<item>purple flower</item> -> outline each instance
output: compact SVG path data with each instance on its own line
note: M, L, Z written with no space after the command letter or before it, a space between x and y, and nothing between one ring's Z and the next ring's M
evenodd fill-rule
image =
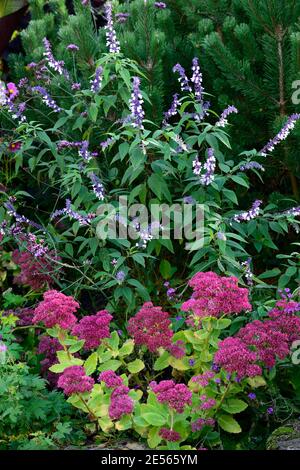
M277 135L267 143L263 149L261 149L259 153L264 156L273 151L276 145L280 144L279 143L287 138L291 131L295 126L296 122L300 119L300 114L292 114L288 119L286 123Z
M105 11L106 15L107 23L105 27L106 31L106 44L109 49L110 54L111 53L119 53L120 51L120 44L118 40L117 39L115 30L114 30L112 14L112 6L111 2L107 2L105 5Z
M208 157L203 167L205 171L205 173L201 176L200 181L201 184L207 186L212 183L214 179L214 175L216 164L216 159L214 155L214 152L212 148L208 148Z
M227 119L230 114L234 113L238 113L238 111L234 106L230 105L223 111L218 122L216 124L217 127L224 127L228 124L228 120Z
M196 99L201 102L202 98L203 91L202 82L202 74L200 71L199 63L197 58L194 58L192 67L193 75L191 79L191 81L194 85L195 95Z
M96 68L95 74L95 78L90 82L91 84L91 91L94 93L98 93L101 87L103 76L102 78L103 68L100 66Z
M89 144L87 140L83 141L82 140L81 146L78 151L78 155L84 159L82 160L89 161L92 157L92 156L89 150L88 151L88 146Z
M66 205L64 209L56 210L51 216L51 220L63 215L66 215L75 220L79 222L80 225L85 226L90 225L91 221L94 219L95 215L94 213L90 213L86 215L83 215L75 211L71 208L71 202L68 198L66 201Z
M173 299L176 293L176 289L172 288L168 288L167 291L167 297L171 300Z
M89 176L91 180L94 193L99 200L104 200L105 196L104 186L103 185L98 177L97 177L93 172L89 174Z
M178 80L180 84L182 92L183 91L193 92L192 91L192 89L189 83L189 81L186 75L185 70L178 62L173 68L173 72L176 73L176 71L179 75L179 79Z
M7 351L7 346L3 343L1 344L0 342L0 354L2 351L2 353Z
M261 200L256 200L252 205L252 206L249 211L246 211L239 214L236 214L233 218L234 221L239 223L243 221L248 221L255 218L259 215L260 209L262 202Z
M25 78L22 78L19 80L18 87L21 88L25 87L28 83L29 81L27 77L23 77Z
M15 104L10 100L7 101L8 110L11 114L13 119L16 119L21 123L25 121L26 121L26 117L24 114L24 113L26 109L26 103L21 103L18 105Z
M64 69L64 61L57 61L54 57L52 53L51 45L47 38L44 38L43 41L45 49L45 51L43 54L46 59L47 59L49 67L53 69L59 73L61 75L66 75L66 71Z
M267 413L270 415L274 413L274 409L271 407L270 406L267 410Z
M137 77L133 77L133 88L129 105L131 112L130 121L133 126L142 130L144 129L143 122L145 115L142 105L144 101L143 100L142 95L140 89L140 79Z
M72 90L79 90L81 89L81 85L80 83L76 83L76 82L72 84L71 87Z
M183 202L186 204L195 204L196 201L195 200L192 196L186 196L183 198Z
M104 150L116 141L115 140L113 137L110 137L104 141L100 143L100 145L102 149L103 150Z
M176 322L177 321L180 321L184 318L180 315L179 315L175 317Z
M44 88L40 86L34 86L36 87L32 87L32 91L39 93L42 97L42 101L50 108L55 112L59 112L62 110L61 109L51 97L45 88Z
M225 241L227 240L226 235L222 232L218 231L220 232L217 232L217 238L220 240Z
M156 8L161 9L166 9L167 7L167 5L163 2L155 2L154 5Z
M66 49L73 52L79 51L79 47L75 44L69 44Z
M195 360L194 359L190 359L189 362L189 364L192 368L195 364Z
M193 164L193 173L197 176L199 176L201 174L202 168L202 164L199 160L198 154L193 161L192 166Z
M251 161L253 162L248 162L244 164L243 164L239 167L240 171L244 171L252 169L256 169L261 171L265 171L264 167L262 165L255 161Z
M165 127L168 123L168 121L171 117L176 115L178 111L178 107L180 104L179 100L178 99L178 94L174 94L173 96L173 100L170 109L166 112L164 113L164 117L163 124Z
M115 16L117 20L118 23L125 23L130 15L129 13L124 13L120 12L122 13L117 13Z
M256 398L256 394L254 393L249 393L248 396L250 400L255 400Z
M280 213L280 215L292 216L295 217L300 215L300 206L292 208Z
M123 282L126 276L125 272L123 271L118 271L116 274L115 278L120 282Z

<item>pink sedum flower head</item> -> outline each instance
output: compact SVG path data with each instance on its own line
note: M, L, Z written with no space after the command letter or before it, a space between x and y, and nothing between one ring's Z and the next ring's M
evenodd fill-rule
M276 358L283 359L289 354L288 336L274 327L274 323L269 320L263 322L258 320L256 320L248 324L240 330L237 336L242 339L243 343L250 349L255 352L258 361L262 362L266 367L271 368L276 364Z
M38 323L42 322L48 329L57 325L64 329L69 329L73 327L77 320L74 314L79 307L79 304L73 298L55 290L50 290L44 293L44 300L40 302L36 308L34 314L33 323Z
M50 274L47 274L53 270L48 259L41 257L38 261L32 252L28 251L24 251L22 252L17 249L13 251L12 258L14 263L18 265L20 269L20 273L14 278L14 283L21 285L26 285L30 286L34 290L38 290L46 286L50 286L53 284L53 280ZM51 256L55 255L50 252Z
M128 321L128 332L134 338L136 345L146 345L150 352L156 352L160 346L167 349L171 346L171 341L174 333L170 329L171 323L168 312L164 312L161 307L157 307L153 306L152 302L146 302L135 316Z
M293 341L300 339L300 318L296 314L300 312L300 303L295 301L291 300L282 299L282 300L277 301L275 307L269 311L269 316L273 323L273 328L278 330L287 335L289 347Z
M239 313L245 310L252 310L248 297L248 289L238 287L238 279L234 277L222 277L213 272L204 273L200 272L195 275L189 282L189 286L193 288L192 298L182 304L182 311L192 311L196 316L203 317L211 316L218 317L224 314L231 315L229 314Z
M103 371L99 376L98 381L101 382L101 381L105 383L105 385L109 388L116 388L122 385L124 385L123 380L120 376L118 376L115 372L111 370L106 370L108 371Z
M80 320L78 324L74 326L72 330L72 334L85 341L84 348L88 350L96 348L100 345L102 340L110 337L109 325L113 317L109 313L107 310L102 310L94 315L84 317Z
M163 380L158 383L154 381L150 382L150 387L157 397L157 399L160 403L164 403L171 407L179 413L183 413L186 405L192 405L192 393L189 389L185 384L177 384L172 380Z
M237 373L238 378L251 377L262 375L262 368L255 363L257 358L256 353L249 350L242 340L241 338L228 337L219 343L219 348L214 357L214 363L230 373Z
M171 429L165 428L161 428L159 432L159 436L163 438L165 440L171 442L177 442L181 440L182 439L180 434L177 432Z
M134 405L132 398L128 396L129 388L124 385L121 385L113 390L110 403L109 410L109 417L112 419L118 420L122 418L122 416L128 414L132 413Z
M94 382L93 378L87 376L83 367L78 365L77 365L66 368L60 376L58 380L58 387L63 389L64 393L68 396L75 394L80 393L90 392L94 386Z

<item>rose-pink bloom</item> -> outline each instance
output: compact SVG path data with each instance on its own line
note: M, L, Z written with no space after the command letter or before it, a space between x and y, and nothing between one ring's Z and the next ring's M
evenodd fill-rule
M106 370L108 371L103 371L99 376L98 380L99 382L103 381L108 388L115 388L120 386L123 385L123 379L119 376L113 371L111 370Z
M182 439L180 434L177 432L173 430L166 428L161 428L159 432L159 435L164 439L167 441L172 442L176 442L181 440Z
M173 336L173 333L170 329L171 323L168 312L163 312L161 307L157 307L153 306L152 302L146 302L136 315L128 321L128 331L134 338L136 345L146 345L150 352L156 352L159 347L167 349L171 346L171 340Z
M219 342L219 348L214 357L214 363L223 368L228 372L233 373L237 373L238 378L251 377L262 374L262 370L260 366L255 363L257 359L256 352L250 351L241 338L233 337L229 337Z
M76 393L82 393L89 392L93 389L94 382L93 378L86 376L85 369L81 366L76 365L66 368L60 376L58 380L58 387L63 389L64 393L69 396Z
M125 385L121 385L113 390L110 400L109 413L110 418L113 419L120 420L123 415L132 413L134 405L132 398L128 394L130 390Z
M238 279L235 277L223 277L211 272L204 273L200 272L193 276L188 285L193 288L192 298L182 304L182 311L190 311L199 317L212 316L217 317L224 314L230 314L239 313L245 310L251 310L252 308L248 298L248 289L238 287Z
M81 339L85 340L84 348L88 350L96 348L100 345L102 340L110 337L109 325L113 317L109 313L107 310L102 310L94 315L88 316L83 317L79 322L72 330L72 334L76 336Z
M42 322L48 328L58 325L62 328L67 329L71 328L75 324L77 320L74 314L79 307L79 304L73 298L55 290L51 290L44 293L44 300L39 303L35 310L35 314L33 319L33 323L38 323Z
M177 384L172 380L164 380L158 383L154 381L150 382L150 387L156 395L159 402L168 404L171 408L175 409L179 413L183 413L185 405L192 405L192 393L185 384Z

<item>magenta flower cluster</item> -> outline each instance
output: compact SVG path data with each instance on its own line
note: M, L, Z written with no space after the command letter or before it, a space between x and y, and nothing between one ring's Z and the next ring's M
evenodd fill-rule
M240 330L236 337L229 337L219 343L219 348L214 357L214 363L231 373L236 373L238 378L251 377L262 374L262 367L273 368L278 358L283 359L289 355L291 345L293 341L300 338L300 319L296 314L300 309L300 303L285 299L276 302L276 306L269 313L269 318L264 321L256 320L248 324Z
M109 411L109 415L111 419L119 420L124 415L129 414L133 411L134 403L132 398L128 394L130 390L125 385L121 385L114 389L111 395L110 402Z
M194 383L198 384L202 387L206 387L209 383L209 381L215 377L215 373L211 371L205 371L203 374L197 375L193 377L192 377L191 381Z
M168 313L163 311L161 307L157 307L153 306L152 302L146 302L135 316L128 321L128 331L135 341L136 345L144 345L148 348L150 352L156 352L160 346L167 349L171 346L171 341L173 334L170 328L171 324Z
M252 308L249 302L247 289L238 287L238 279L234 277L222 277L213 272L202 273L200 272L193 276L188 285L193 288L193 293L191 298L182 304L182 311L192 312L197 316L201 317L212 316L217 317L223 314L231 315L229 314L239 313L244 310L251 310Z
M108 370L101 372L101 373L98 378L99 383L100 382L104 382L107 387L110 388L116 388L122 385L123 385L123 379L114 372L115 371L109 370Z
M21 272L15 277L14 282L17 284L30 286L34 290L36 291L46 286L50 286L53 284L53 280L50 274L53 270L53 266L51 266L50 259L42 258L37 259L30 251L26 251L22 252L16 249L12 255L12 259L15 264L19 266ZM52 255L49 253L49 257Z
M150 382L150 387L152 391L156 394L157 400L161 403L167 404L170 408L174 409L178 413L183 413L185 406L192 404L192 393L189 389L185 384L177 384L172 380L163 380L158 383L155 381Z
M74 326L72 330L72 334L76 336L80 339L85 340L84 348L87 350L93 349L98 347L101 343L104 338L110 338L110 333L109 328L112 317L107 310L102 310L94 315L85 316Z
M177 442L181 440L182 439L180 434L178 432L171 429L165 428L161 428L159 432L159 436L161 437L165 440L171 442Z
M43 301L41 301L35 309L35 314L33 319L33 323L43 323L48 329L57 325L65 329L69 329L73 327L77 320L74 314L79 307L79 305L73 298L55 290L49 290L43 294Z
M202 430L204 426L207 426L214 427L215 424L215 420L212 418L198 418L197 420L191 423L191 426L192 432L197 432Z
M87 376L83 367L78 365L77 365L66 368L60 376L58 380L58 387L63 389L64 393L69 396L73 394L89 392L91 391L94 385L94 381L93 378Z
M249 350L242 340L241 338L229 337L219 343L217 352L214 357L214 363L223 368L228 372L237 374L238 378L249 377L253 377L257 375L261 375L262 370L260 366L256 364L256 356L255 352Z

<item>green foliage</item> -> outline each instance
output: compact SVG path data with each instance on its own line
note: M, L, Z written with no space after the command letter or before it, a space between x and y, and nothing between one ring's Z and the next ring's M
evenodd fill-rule
M63 395L57 391L47 391L45 381L36 375L31 374L27 365L23 363L16 364L0 364L0 449L56 449L70 442L74 442L81 438L81 433L73 425L71 418L71 408L65 401Z

